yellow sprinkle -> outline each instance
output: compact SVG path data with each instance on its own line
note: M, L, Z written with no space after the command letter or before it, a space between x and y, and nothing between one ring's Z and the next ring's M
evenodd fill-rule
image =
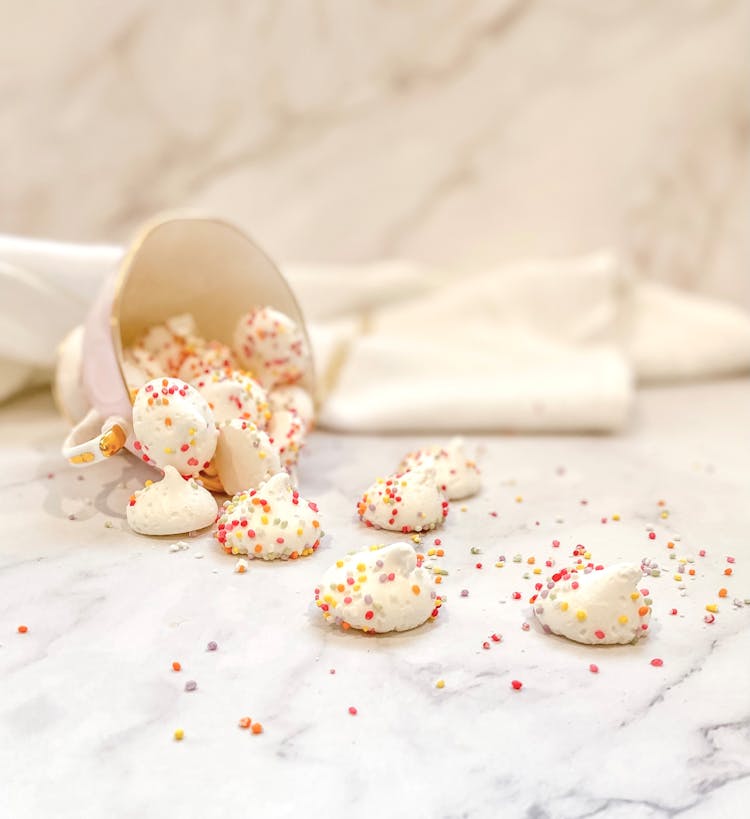
M361 583L362 583L366 582L367 578L368 577L364 574L363 574L358 577L358 582Z
M359 563L356 568L357 568L357 571L362 572L364 572L366 569L366 565L362 563Z
M466 512L468 508L467 506L461 506L460 509L461 512Z
M628 618L627 616L623 614L618 617L618 621L619 623L624 625L628 622Z
M266 457L266 453L261 451L258 454L259 459L265 459Z
M413 534L412 537L413 542L417 544L421 543L421 536L418 534Z
M436 688L441 689L445 687L445 682L443 679L439 679L436 683Z
M587 617L587 613L583 610L579 610L576 612L576 616L579 621L584 621Z
M335 565L339 568L343 567L344 563L342 560L338 560Z
M184 733L183 729L176 729L174 732L174 740L179 741L181 741L184 737Z
M635 600L639 599L640 595L640 593L638 592L632 592L630 595L631 600Z
M709 604L705 606L706 610L713 613L717 613L719 610L718 605L714 604Z
M569 605L567 601L562 601L560 604L560 609L563 611L567 611L569 607Z
M618 514L614 514L611 518L615 521L619 521L620 519L620 515Z
M541 574L541 568L537 567L533 569L533 574L537 575Z
M353 591L357 592L360 588L360 585L358 584L354 584L352 587Z
M432 548L428 550L427 555L430 556L434 556L436 553L436 549Z
M669 514L667 510L665 510L661 512L660 517L663 519L667 519L669 516Z
M298 528L296 531L296 533L299 537L300 536L303 534L303 530L302 528ZM343 565L343 564L344 563L340 564Z
M521 503L523 501L523 497L522 496L517 496L515 499L516 504L517 503Z
M499 568L503 568L505 564L503 563L505 562L497 562L496 564L495 562L495 567Z
M584 556L586 559L590 559L591 555L590 552L586 552L585 551Z
M675 574L674 576L674 580L676 581L680 581L683 579L681 574Z
M268 518L266 515L262 515L261 518L261 523L265 525L269 524L268 523Z
M144 486L145 487L151 486L153 483L153 481L149 479L145 481Z
M169 447L165 447L164 449L164 453L167 454L173 454L174 450L173 449Z

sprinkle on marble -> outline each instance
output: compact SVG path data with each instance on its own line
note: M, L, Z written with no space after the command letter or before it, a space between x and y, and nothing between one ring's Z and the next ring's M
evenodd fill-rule
M176 729L174 732L173 737L175 741L182 741L184 738L184 730L182 729Z
M650 662L651 665L655 667L659 667L663 666L663 660L659 658L653 658Z
M348 713L353 716L357 715L358 711L356 707L352 706L351 705L348 709Z
M218 648L218 644L214 641L209 641L207 645L206 650L212 652L217 650Z
M17 628L18 633L23 634L27 633L29 628L25 625L19 625Z
M197 682L193 680L190 680L185 683L184 691L188 692L192 692L196 690L197 688Z
M251 729L252 734L257 735L263 733L263 727L261 723L257 722L256 722L252 724Z
M599 672L599 668L597 664L591 663L589 666L589 670L591 673L595 673L595 674Z
M460 593L460 596L464 598L469 596L469 590L467 589L462 589Z
M244 730L251 728L252 721L250 717L245 716L241 718L238 722L238 727Z
M177 672L181 671L182 668L180 662L176 661L174 661L171 666L173 671Z
M512 688L517 691L522 689L523 684L521 681L517 680L512 680L511 683Z
M443 689L445 686L445 681L442 679L440 679L436 681L435 686L437 689Z

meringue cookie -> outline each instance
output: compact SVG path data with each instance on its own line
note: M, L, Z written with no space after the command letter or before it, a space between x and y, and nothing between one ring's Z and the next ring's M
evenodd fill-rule
M532 599L536 616L545 630L584 644L631 644L646 633L650 616L650 603L636 587L642 576L640 568L632 564L623 563L599 570L567 570L554 574L542 591Z
M339 560L327 570L315 592L316 603L327 620L346 628L351 627L369 632L405 631L416 627L428 620L437 617L441 601L435 592L430 574L418 565L415 551L409 543L397 542L384 547L360 551Z
M275 388L268 393L269 408L272 414L284 410L296 412L302 422L305 431L309 431L313 423L315 414L313 398L308 391L297 385L283 385Z
M261 427L265 427L269 413L266 393L259 383L248 375L238 371L212 370L201 375L192 383L209 404L217 424L237 418L251 421Z
M225 492L231 495L255 488L282 469L278 454L269 439L267 434L251 422L235 419L220 425L218 442L213 463Z
M228 346L216 341L205 342L196 338L186 350L185 356L176 375L183 380L193 382L203 374L212 370L237 370L234 354Z
M400 465L400 470L408 470L421 465L431 465L435 470L438 484L450 500L459 500L476 494L480 488L480 482L479 473L475 462L466 457L463 447L463 439L456 437L444 446L436 445L407 454Z
M297 462L300 450L303 448L305 431L303 422L295 411L279 410L272 414L268 424L268 434L271 442L278 453L282 463L288 467L293 467Z
M208 466L215 450L218 434L212 413L205 399L196 389L181 380L173 378L163 378L150 381L137 392L133 407L134 448L145 462L162 467L173 466L183 475L195 475Z
M158 482L148 481L143 489L135 492L129 502L126 513L129 526L136 532L147 535L169 535L180 534L201 529L213 523L216 519L219 507L211 494L193 479L184 479L174 467L167 465L164 471L164 477Z
M441 524L448 513L448 502L437 482L434 468L420 467L404 473L396 473L386 478L379 479L366 490L358 504L357 509L361 521L368 526L404 532L414 531L418 532L430 530Z
M236 326L234 333L234 348L242 365L247 369L268 389L279 384L293 383L301 378L310 365L310 356L305 336L300 327L288 316L270 307L256 307L242 317Z
M167 319L164 325L155 325L150 327L135 346L141 348L159 363L160 375L176 376L185 355L187 342L196 334L196 325L192 315L186 313Z
M318 518L318 507L302 498L292 485L290 476L283 471L272 477L257 489L236 494L231 500L225 502L214 535L226 553L234 554L246 554L251 558L287 560L310 555L317 549L323 535Z

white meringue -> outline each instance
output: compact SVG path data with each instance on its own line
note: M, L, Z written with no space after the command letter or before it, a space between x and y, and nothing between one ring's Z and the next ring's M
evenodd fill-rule
M196 325L192 315L186 313L167 319L163 325L155 325L149 328L134 346L140 347L159 363L160 375L176 376L185 355L186 346L196 331Z
M416 627L428 620L437 617L441 601L434 589L432 579L425 569L418 567L415 550L408 543L397 542L380 548L362 550L339 560L327 570L315 591L316 604L329 622L370 632L405 631Z
M284 385L275 388L268 393L269 408L272 414L284 410L296 412L303 424L306 432L312 427L315 415L314 403L312 397L308 391L297 385Z
M218 507L212 495L192 478L185 480L174 467L167 465L165 469L163 478L157 482L148 481L143 489L135 492L131 498L126 513L129 526L136 532L147 535L169 535L180 534L201 529L213 523L217 519Z
M310 355L304 333L298 325L288 316L270 307L256 307L243 316L237 324L234 333L234 348L243 366L268 389L279 384L293 383L299 380L310 366Z
M580 643L591 644L623 644L633 642L646 633L650 616L650 601L636 588L643 574L637 565L623 563L599 570L565 570L554 575L534 599L534 612L546 632L551 632Z
M293 488L290 477L285 471L275 475L256 489L238 494L224 503L214 536L226 552L232 554L246 554L250 557L267 560L280 559L294 559L312 554L318 547L323 534L320 525L317 505L300 497L298 492Z
M164 468L174 466L181 475L195 475L208 466L215 450L218 434L212 413L205 399L196 389L181 380L173 378L162 378L150 381L137 392L133 407L134 448L145 462Z
M477 493L481 484L477 467L474 461L466 457L463 447L463 439L456 437L443 446L436 445L409 453L404 458L400 466L401 471L408 470L421 465L430 465L435 469L437 482L450 500L457 500L469 497Z
M269 439L267 434L251 422L236 419L220 425L218 442L213 463L225 492L231 495L255 488L282 469L278 454Z
M430 530L441 524L448 513L448 502L442 490L438 487L434 468L420 467L403 473L396 473L385 478L380 478L365 491L357 506L357 510L361 521L368 526L404 532L414 531L418 532Z
M288 467L293 467L297 462L300 452L304 445L305 429L302 421L295 411L279 410L271 415L267 429L270 441L278 453L282 463Z
M266 426L269 413L266 392L259 383L248 375L239 371L230 371L218 369L203 373L192 383L209 404L217 424L237 418L251 421L262 428Z
M212 370L237 370L234 354L228 346L216 341L205 342L201 339L194 339L185 351L185 355L176 376L191 383L202 374Z

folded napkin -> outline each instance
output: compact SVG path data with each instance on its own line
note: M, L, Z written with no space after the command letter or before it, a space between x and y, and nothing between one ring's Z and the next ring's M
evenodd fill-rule
M736 307L639 279L608 252L564 260L529 261L477 274L430 270L403 262L339 266L290 266L283 268L307 318L318 372L321 426L356 431L505 430L548 431L617 430L627 422L636 382L715 377L750 371L750 316ZM8 397L32 381L50 377L57 346L66 333L82 321L103 279L117 265L123 250L112 246L83 246L0 237L0 399Z

